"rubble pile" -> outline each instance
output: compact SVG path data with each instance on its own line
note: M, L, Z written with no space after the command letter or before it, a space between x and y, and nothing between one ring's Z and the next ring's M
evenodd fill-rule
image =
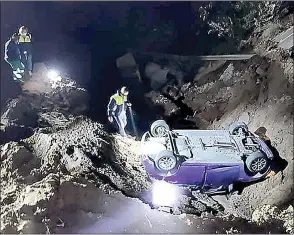
M264 223L276 220L277 221L282 221L287 233L292 234L294 233L294 223L293 219L294 217L294 213L293 206L291 205L287 207L287 208L283 210L279 209L275 206L269 205L264 205L254 211L252 215L252 221L260 225L260 224L264 224Z
M50 126L50 120L62 121L62 118L49 118L49 123L47 116L56 114L64 116L69 119L75 116L84 114L88 108L88 102L89 96L86 90L80 87L71 79L59 77L59 79L53 80L47 77L48 70L45 65L41 63L37 63L33 77L23 85L23 92L16 98L8 101L1 117L1 143L5 143L9 141L16 141L28 137L33 134L34 128L44 125Z

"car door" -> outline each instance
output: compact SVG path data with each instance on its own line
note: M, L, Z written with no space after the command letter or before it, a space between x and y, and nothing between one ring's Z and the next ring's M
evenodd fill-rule
M186 185L193 186L200 189L202 186L204 181L205 171L205 165L194 163L188 164L186 163L181 165L177 173L174 175L166 177L165 178L166 181L180 185Z
M203 188L201 188L205 191L210 190L222 191L228 187L228 185L232 184L237 181L238 177L239 179L239 174L240 170L238 165L218 165L214 166L211 166L206 168L206 172L205 172Z

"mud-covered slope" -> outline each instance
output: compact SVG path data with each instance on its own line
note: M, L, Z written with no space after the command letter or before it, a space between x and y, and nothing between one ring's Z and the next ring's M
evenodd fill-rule
M84 211L98 213L104 205L102 201L112 197L127 201L127 197L138 198L152 206L152 198L150 198L150 181L142 166L138 152L139 142L131 138L124 138L118 135L109 135L101 124L94 122L82 115L87 108L86 103L87 93L70 79L61 78L52 82L46 77L47 69L39 63L33 78L27 81L23 87L24 91L16 98L8 102L1 118L1 218L1 231L8 233L24 232L29 233L42 233L46 231L55 231L66 220L73 225L75 221L70 219L70 215ZM208 211L217 211L221 206L215 201L209 198L203 202L192 196L181 195L177 210L178 214L185 212L196 214ZM134 205L140 207L140 203L138 202ZM118 192L120 196L115 196Z
M143 194L150 187L150 183L142 167L137 151L138 143L131 139L126 139L116 135L110 136L104 132L101 125L93 122L86 118L80 117L69 122L67 126L51 129L52 128L41 129L32 136L19 142L9 142L1 147L1 232L6 233L52 233L103 232L107 233L132 232L192 232L203 233L224 232L286 232L281 221L288 221L293 212L288 211L280 218L281 213L276 209L276 216L269 221L267 214L257 213L254 218L256 222L261 222L261 226L243 219L221 213L217 216L204 212L199 218L199 212L209 211L208 205L215 202L200 195L194 194L196 198L181 196L182 202L177 215L152 210L148 204L144 204L133 196L145 201Z
M136 155L136 148L138 144L134 141L120 138L112 139L102 130L100 125L84 118L78 118L71 122L66 128L56 132L51 132L47 129L36 132L33 136L18 143L10 142L2 146L1 157L2 166L1 175L1 218L2 232L14 232L27 231L36 232L44 232L44 226L51 229L58 224L58 218L63 218L62 214L81 209L94 212L98 210L100 202L99 193L112 193L118 190L136 196L148 187L149 182ZM10 213L16 213L17 221L13 221ZM115 142L119 140L119 146ZM49 221L43 221L46 217Z
M118 135L111 135L107 133L102 125L82 116L86 108L85 103L75 101L87 98L86 91L80 88L69 79L63 79L53 83L47 80L43 75L46 71L40 72L23 86L27 89L19 97L8 102L1 119L2 126L1 133L5 138L1 147L1 232L6 233L21 233L108 232L118 233L123 232L194 232L200 233L229 232L286 232L282 221L288 221L293 212L287 210L280 219L281 212L275 210L275 214L269 219L261 212L255 214L254 221L261 222L261 226L243 219L232 216L226 212L222 212L223 207L218 200L188 190L185 194L179 195L179 204L172 210L165 213L152 209L152 198L150 197L151 183L141 163L139 155L139 142L131 138L124 138ZM21 133L24 128L28 128L30 132L20 136L13 133ZM39 83L34 83L34 79L38 79ZM110 219L112 226L108 226ZM130 218L129 214L136 215Z

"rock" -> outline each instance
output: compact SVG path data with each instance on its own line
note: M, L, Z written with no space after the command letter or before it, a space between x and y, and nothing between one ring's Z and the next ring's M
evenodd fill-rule
M184 84L181 88L181 92L185 92L192 86L191 82Z
M12 100L8 103L4 112L2 116L1 117L1 123L5 124L12 123L19 125L24 125L32 127L36 127L37 123L38 116L36 111L28 101L25 97L21 97Z
M31 127L27 127L22 125L17 125L13 123L9 123L4 126L5 127L1 126L0 135L0 144L6 143L10 141L18 141L22 139L26 138L32 135L33 134L33 130Z
M269 64L268 63L264 61L261 65L257 67L256 72L257 74L263 77L264 76L265 76L269 67Z
M234 66L232 63L230 64L229 65L220 77L219 79L225 82L230 80L231 78L232 80L234 70Z
M269 38L273 38L277 33L279 29L279 25L278 24L270 23L265 27L267 29L265 30L264 30L261 36L261 40L268 40Z
M257 209L253 212L252 217L252 221L256 222L257 224L261 224L273 219L276 216L278 209L277 207L268 205L264 205L259 209Z
M293 207L291 204L288 208L281 211L276 206L268 205L263 205L254 211L252 215L252 221L253 221L258 224L261 224L275 220L282 220L284 224L283 225L286 230L287 233L292 234L294 231L294 222L293 224L294 212Z

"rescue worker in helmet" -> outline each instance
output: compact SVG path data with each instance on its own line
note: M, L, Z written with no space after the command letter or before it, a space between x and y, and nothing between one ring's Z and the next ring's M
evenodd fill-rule
M128 88L124 86L119 91L118 89L117 93L111 96L107 108L107 114L109 122L114 124L118 129L120 134L125 137L127 136L126 131L125 133L125 128L127 124L127 114L126 116L127 107L131 107L131 103L128 102L128 96L129 92Z
M17 33L14 33L11 37L5 44L5 53L4 60L12 67L14 79L15 80L23 81L20 79L23 77L24 69L25 69L24 66L21 61L21 56L18 44L19 37Z
M28 28L24 26L23 26L19 28L19 46L21 55L21 59L24 65L30 76L32 75L33 64L32 63L32 39L31 34L28 33Z

